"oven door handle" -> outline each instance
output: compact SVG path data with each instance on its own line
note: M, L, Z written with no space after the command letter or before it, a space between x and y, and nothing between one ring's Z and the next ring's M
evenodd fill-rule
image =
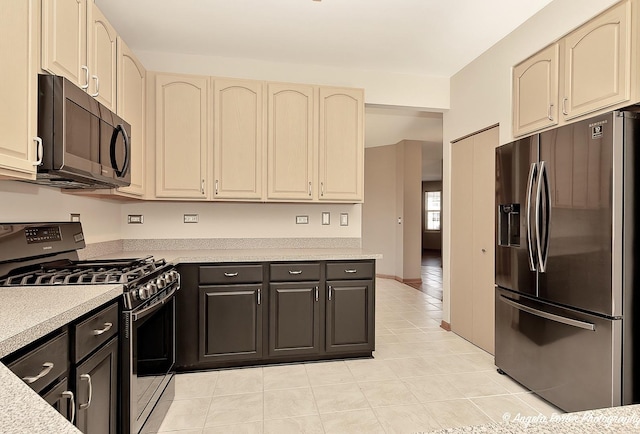
M140 310L141 311L133 312L131 314L132 321L136 321L143 318L148 315L152 313L163 306L174 294L178 289L181 283L178 281L174 288L162 298L159 302Z

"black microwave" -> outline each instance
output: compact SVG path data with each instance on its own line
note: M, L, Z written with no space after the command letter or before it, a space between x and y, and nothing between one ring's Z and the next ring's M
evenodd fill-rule
M63 188L112 188L130 185L131 176L130 171L130 125L97 101L87 93L62 76L40 74L38 90L38 135L42 141L42 162L38 167L36 179L34 182Z

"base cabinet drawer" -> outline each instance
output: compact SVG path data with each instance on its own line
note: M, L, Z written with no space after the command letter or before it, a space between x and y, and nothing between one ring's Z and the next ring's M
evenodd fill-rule
M118 304L114 304L100 311L78 324L74 326L75 331L74 350L74 358L73 362L77 363L93 351L106 342L118 333L119 326L118 322L119 316Z
M9 364L8 368L13 372L34 390L38 393L68 371L69 363L69 334L65 331L60 335L46 342L14 362Z
M372 279L374 276L374 261L362 261L360 262L335 262L327 263L326 280L366 279Z

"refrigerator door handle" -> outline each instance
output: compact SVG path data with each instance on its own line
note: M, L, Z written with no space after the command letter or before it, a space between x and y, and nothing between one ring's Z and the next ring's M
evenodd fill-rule
M539 167L540 165L536 195L535 215L536 223L535 230L538 265L540 273L544 273L546 269L546 262L545 258L546 248L543 252L542 244L541 223L543 219L541 204L542 200L542 188L544 183L547 186L546 191L548 191L548 186L546 176L546 166L544 161L539 162ZM545 232L549 231L545 224Z
M542 246L543 246L540 265L540 272L545 273L547 265L549 249L550 235L551 207L551 195L549 177L549 171L548 171L544 161L541 164L540 183L544 185L545 215L544 213L544 229Z
M527 242L527 249L529 264L530 271L536 271L536 267L534 255L533 250L533 241L532 237L533 233L531 226L531 210L532 204L531 204L533 189L533 184L536 177L537 171L537 163L532 163L530 167L528 179L527 183L526 208L526 220Z
M571 326L591 331L595 331L595 325L591 323L570 318L565 317L547 312L536 309L522 304L500 294L500 300L517 309L539 317L560 323Z

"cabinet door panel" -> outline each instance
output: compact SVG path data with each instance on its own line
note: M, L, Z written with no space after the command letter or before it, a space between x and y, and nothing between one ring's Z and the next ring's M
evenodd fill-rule
M113 27L94 3L90 2L87 12L88 16L87 42L89 63L90 79L88 92L109 109L115 112L116 106L116 82L117 60L117 33Z
M263 157L263 115L262 82L253 81L213 79L214 95L214 198L243 199L261 199L262 195Z
M262 357L262 312L261 285L235 285L230 286L200 287L200 360L226 360L254 359Z
M146 71L122 39L118 38L118 83L117 114L131 124L131 164L131 186L119 188L118 192L139 196L143 196L145 192L145 161L146 98Z
M558 70L559 46L557 43L548 47L513 68L513 118L514 137L553 125L558 124Z
M204 77L189 76L157 75L156 83L156 196L164 198L177 198L206 199L207 121L208 80Z
M64 76L75 84L84 88L88 87L88 68L86 54L86 26L87 22L86 7L86 0L42 0L42 68L54 74Z
M327 281L326 331L326 352L343 352L372 351L374 340L374 320L373 281Z
M25 179L35 179L36 167L34 163L36 158L37 114L37 78L39 45L37 39L38 33L36 27L39 22L39 0L23 0L19 1L3 1L0 16L0 27L5 35L12 35L0 38L0 56L5 60L2 65L2 80L0 80L0 93L2 97L0 109L0 176L10 176Z
M363 127L364 98L363 91L356 89L320 88L319 143L319 179L320 185L319 200L338 200L359 201L363 200L364 150Z
M268 198L273 199L292 199L309 200L313 199L312 190L314 155L314 136L315 132L314 117L314 86L288 84L268 83Z
M582 26L565 38L565 51L564 55L565 71L563 110L566 120L628 100L630 96L631 31L631 3L625 1Z
M279 283L270 285L269 339L269 355L273 356L286 355L297 355L318 353L320 349L319 335L320 321L320 314L318 292L319 281L308 283Z
M83 433L98 433L113 434L117 433L116 421L117 417L118 380L117 378L118 368L117 345L119 339L115 338L76 368L76 425ZM87 408L82 407L90 402ZM91 377L89 381L87 375Z

